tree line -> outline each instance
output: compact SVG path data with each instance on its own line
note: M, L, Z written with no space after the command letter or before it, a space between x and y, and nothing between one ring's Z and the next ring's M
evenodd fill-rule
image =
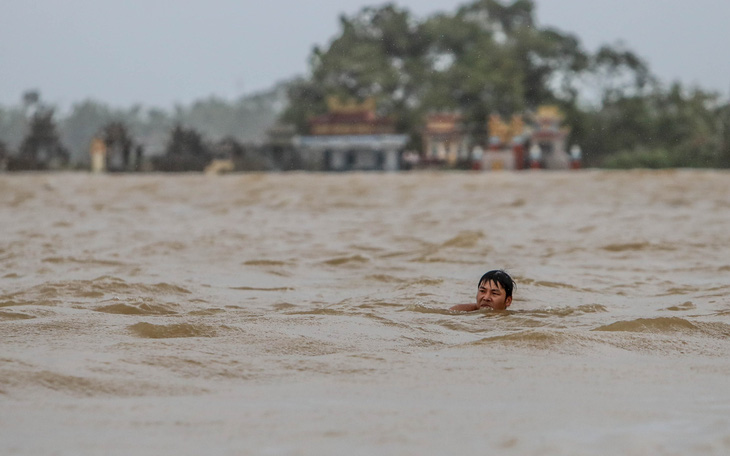
M453 13L442 13L418 20L407 10L393 4L364 8L353 16L340 16L340 32L326 47L315 47L311 55L309 75L289 87L290 102L282 117L305 133L308 117L326 112L326 97L333 95L349 99L375 98L382 114L398 118L400 131L411 134L414 147L419 148L419 134L425 114L436 111L458 111L465 117L467 130L474 136L486 135L484 127L490 114L500 114L508 118L546 104L559 106L566 116L566 124L572 127L570 142L580 144L584 151L584 162L590 166L621 167L730 167L730 104L715 93L674 83L668 88L662 85L642 58L621 45L604 45L595 52L586 51L576 36L550 27L539 27L535 20L535 5L533 0L518 0L506 3L495 0L477 0L461 7Z
M231 101L215 97L199 100L187 106L179 105L170 110L136 105L126 109L114 108L105 103L90 99L73 104L67 112L60 112L53 106L45 103L39 90L30 90L23 94L18 105L0 107L0 158L10 156L31 159L36 156L55 151L57 156L64 156L68 167L88 167L90 142L95 137L115 143L114 136L122 135L123 141L132 141L128 148L144 145L148 156L166 155L170 150L174 154L180 151L201 152L199 162L213 157L218 144L235 144L234 150L238 150L245 145L256 145L266 142L266 132L276 121L286 102L286 83L283 82L268 90ZM202 148L191 147L198 140Z
M27 92L18 106L0 107L0 157L34 145L27 139L34 121L47 126L46 140L54 137L72 164L88 161L89 141L112 122L122 123L131 136L150 146L149 154L167 154L182 138L230 144L266 142L266 131L277 122L292 125L301 134L307 134L309 118L327 112L326 99L333 96L351 100L375 99L379 114L397 119L396 129L411 136L411 149L420 150L420 135L426 113L454 110L462 114L467 132L486 143L485 126L490 113L508 117L536 109L540 105L557 105L566 116L565 123L571 127L570 143L582 145L585 165L620 168L643 167L730 167L730 102L714 92L677 83L666 86L653 74L644 59L622 45L606 45L591 53L585 50L578 37L570 33L536 24L534 0L475 0L450 13L440 13L420 19L395 4L364 8L350 16L340 16L340 31L327 45L312 48L308 75L276 85L272 90L230 101L214 97L169 110L136 106L121 110L90 99L75 104L63 115L44 105L37 92Z

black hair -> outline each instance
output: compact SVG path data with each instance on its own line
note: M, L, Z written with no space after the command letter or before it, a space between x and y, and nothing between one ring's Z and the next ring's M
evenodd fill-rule
M478 283L478 287L487 282L491 281L500 285L505 291L505 297L511 297L513 289L515 285L514 281L509 274L502 270L493 270L484 274L480 279Z

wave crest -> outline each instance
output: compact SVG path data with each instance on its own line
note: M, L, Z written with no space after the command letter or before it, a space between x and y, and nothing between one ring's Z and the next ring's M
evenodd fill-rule
M136 324L129 326L129 330L139 337L155 339L172 338L203 337L215 337L219 334L216 329L206 325L185 323L165 325L157 325L144 322L141 322Z

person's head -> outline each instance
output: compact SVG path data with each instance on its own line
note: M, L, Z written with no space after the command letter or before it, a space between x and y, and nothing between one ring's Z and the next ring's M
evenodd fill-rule
M476 301L478 308L489 307L495 310L504 310L509 307L512 301L512 292L515 284L512 278L504 270L493 270L484 274L479 280Z

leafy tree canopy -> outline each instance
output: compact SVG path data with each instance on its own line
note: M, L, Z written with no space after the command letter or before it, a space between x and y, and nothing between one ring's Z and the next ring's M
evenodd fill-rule
M329 96L360 99L374 97L383 113L395 115L401 122L400 129L407 132L417 126L424 112L435 110L459 110L479 129L490 113L510 114L545 103L575 103L584 74L603 71L601 82L608 86L607 78L632 76L634 89L645 83L647 70L641 59L629 52L606 47L593 56L585 52L575 36L553 29L537 27L534 18L534 1L520 0L507 4L494 0L479 0L463 6L452 14L438 14L419 22L406 10L392 4L376 7L366 7L352 17L341 16L341 33L325 48L314 48L311 58L311 77L296 84L290 90L290 107L283 117L305 131L308 116L325 112L325 99Z
M534 19L535 5L533 0L500 1L496 0L476 0L461 7L452 13L440 13L418 21L408 10L392 4L364 8L353 16L340 16L340 33L326 46L313 48L309 74L289 86L289 105L281 120L293 124L302 135L308 133L308 118L326 112L326 99L331 96L358 100L375 98L380 113L398 118L397 130L417 138L425 113L445 110L462 112L471 134L480 134L490 113L506 116L531 110L542 104L556 104L566 113L566 121L572 128L572 142L582 144L587 164L618 166L643 165L698 166L730 166L730 106L720 103L718 95L697 89L689 91L676 84L664 90L643 59L621 44L603 46L593 53L587 52L576 36L553 28L539 26ZM614 154L621 154L620 159L611 159Z

